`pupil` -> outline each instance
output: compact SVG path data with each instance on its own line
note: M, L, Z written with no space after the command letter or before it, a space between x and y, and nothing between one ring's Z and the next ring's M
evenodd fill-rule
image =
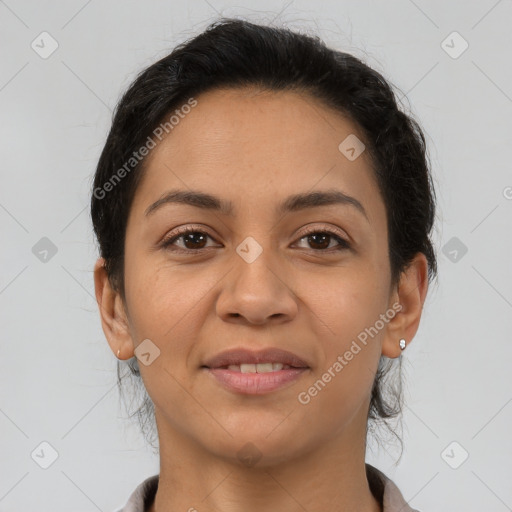
M311 240L313 240L313 244L317 243L318 245L318 242L313 239L320 237L321 239L322 237L324 242L326 238L330 237L330 235L326 234L313 234L308 237L308 243L312 243ZM325 243L322 246L322 248L328 247L329 243L328 242L326 247L325 244Z
M193 248L191 249L198 248L196 243L195 245L197 246L192 247L188 247L187 244L188 242L192 242L192 245L194 245L194 241L193 241L195 237L202 238L204 243L204 238L205 238L203 234L199 233L195 232L197 233L189 233L185 235L185 238L184 242L186 247L189 248Z

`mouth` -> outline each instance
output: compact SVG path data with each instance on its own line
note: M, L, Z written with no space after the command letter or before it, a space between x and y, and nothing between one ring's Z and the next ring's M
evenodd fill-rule
M286 364L271 362L265 362L267 363L250 364L252 363L236 364L232 364L219 367L213 369L229 370L234 372L243 373L269 373L284 370L294 369L301 368Z
M224 352L210 359L201 367L213 378L215 382L220 384L226 389L237 394L261 395L289 386L310 369L309 365L296 355L290 352L275 348L256 352L245 349L240 349Z
M220 384L224 389L236 394L249 395L264 395L290 386L296 382L302 375L308 372L308 368L300 368L290 367L287 369L278 369L271 371L261 373L255 372L245 372L220 368L216 368L212 369L204 367L203 371L211 378L215 384Z
M259 351L255 351L243 348L231 350L222 352L206 361L203 367L211 369L223 369L245 373L267 373L277 371L302 368L303 370L310 367L305 361L295 354L278 348L269 348Z

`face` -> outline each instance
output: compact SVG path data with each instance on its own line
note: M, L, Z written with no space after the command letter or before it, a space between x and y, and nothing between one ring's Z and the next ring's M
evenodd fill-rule
M197 96L197 104L150 154L129 215L125 247L125 305L127 337L123 349L124 358L146 340L141 349L150 365L139 362L142 379L154 404L160 436L183 436L207 453L236 460L245 445L262 455L262 465L303 454L365 427L371 390L380 357L396 313L396 297L390 278L386 213L366 151L353 160L338 148L348 136L364 139L359 129L347 119L307 95L291 92L263 92L225 89ZM243 348L254 352L274 347L292 353L304 363L305 370L278 370L284 381L275 388L269 373L250 376L205 368L209 359L227 350ZM213 195L214 201L172 201L171 191ZM337 193L338 201L322 201L322 193ZM309 200L292 200L315 193Z

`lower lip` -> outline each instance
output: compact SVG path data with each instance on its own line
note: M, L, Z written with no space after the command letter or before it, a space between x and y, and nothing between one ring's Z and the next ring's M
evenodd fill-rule
M309 368L296 368L264 373L243 373L226 369L214 368L204 368L220 382L225 387L229 390L240 393L255 395L262 395L276 390L288 384L297 380Z

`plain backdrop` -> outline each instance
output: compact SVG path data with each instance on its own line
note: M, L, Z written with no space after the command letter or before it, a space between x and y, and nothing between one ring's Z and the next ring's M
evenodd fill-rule
M112 108L136 74L222 15L287 26L321 36L331 46L357 55L391 80L408 98L410 108L425 130L439 201L435 241L439 259L439 283L431 287L418 334L403 355L407 405L403 416L405 452L398 465L398 444L381 449L371 443L366 458L395 481L412 507L424 511L498 512L511 510L512 332L512 66L512 1L447 1L273 0L122 1L78 0L58 1L0 0L0 146L1 150L0 215L1 236L0 267L0 511L112 511L124 505L130 493L143 479L158 472L158 458L145 444L136 424L125 419L115 382L115 361L102 332L94 296L92 269L97 255L88 209L92 176L109 128Z

